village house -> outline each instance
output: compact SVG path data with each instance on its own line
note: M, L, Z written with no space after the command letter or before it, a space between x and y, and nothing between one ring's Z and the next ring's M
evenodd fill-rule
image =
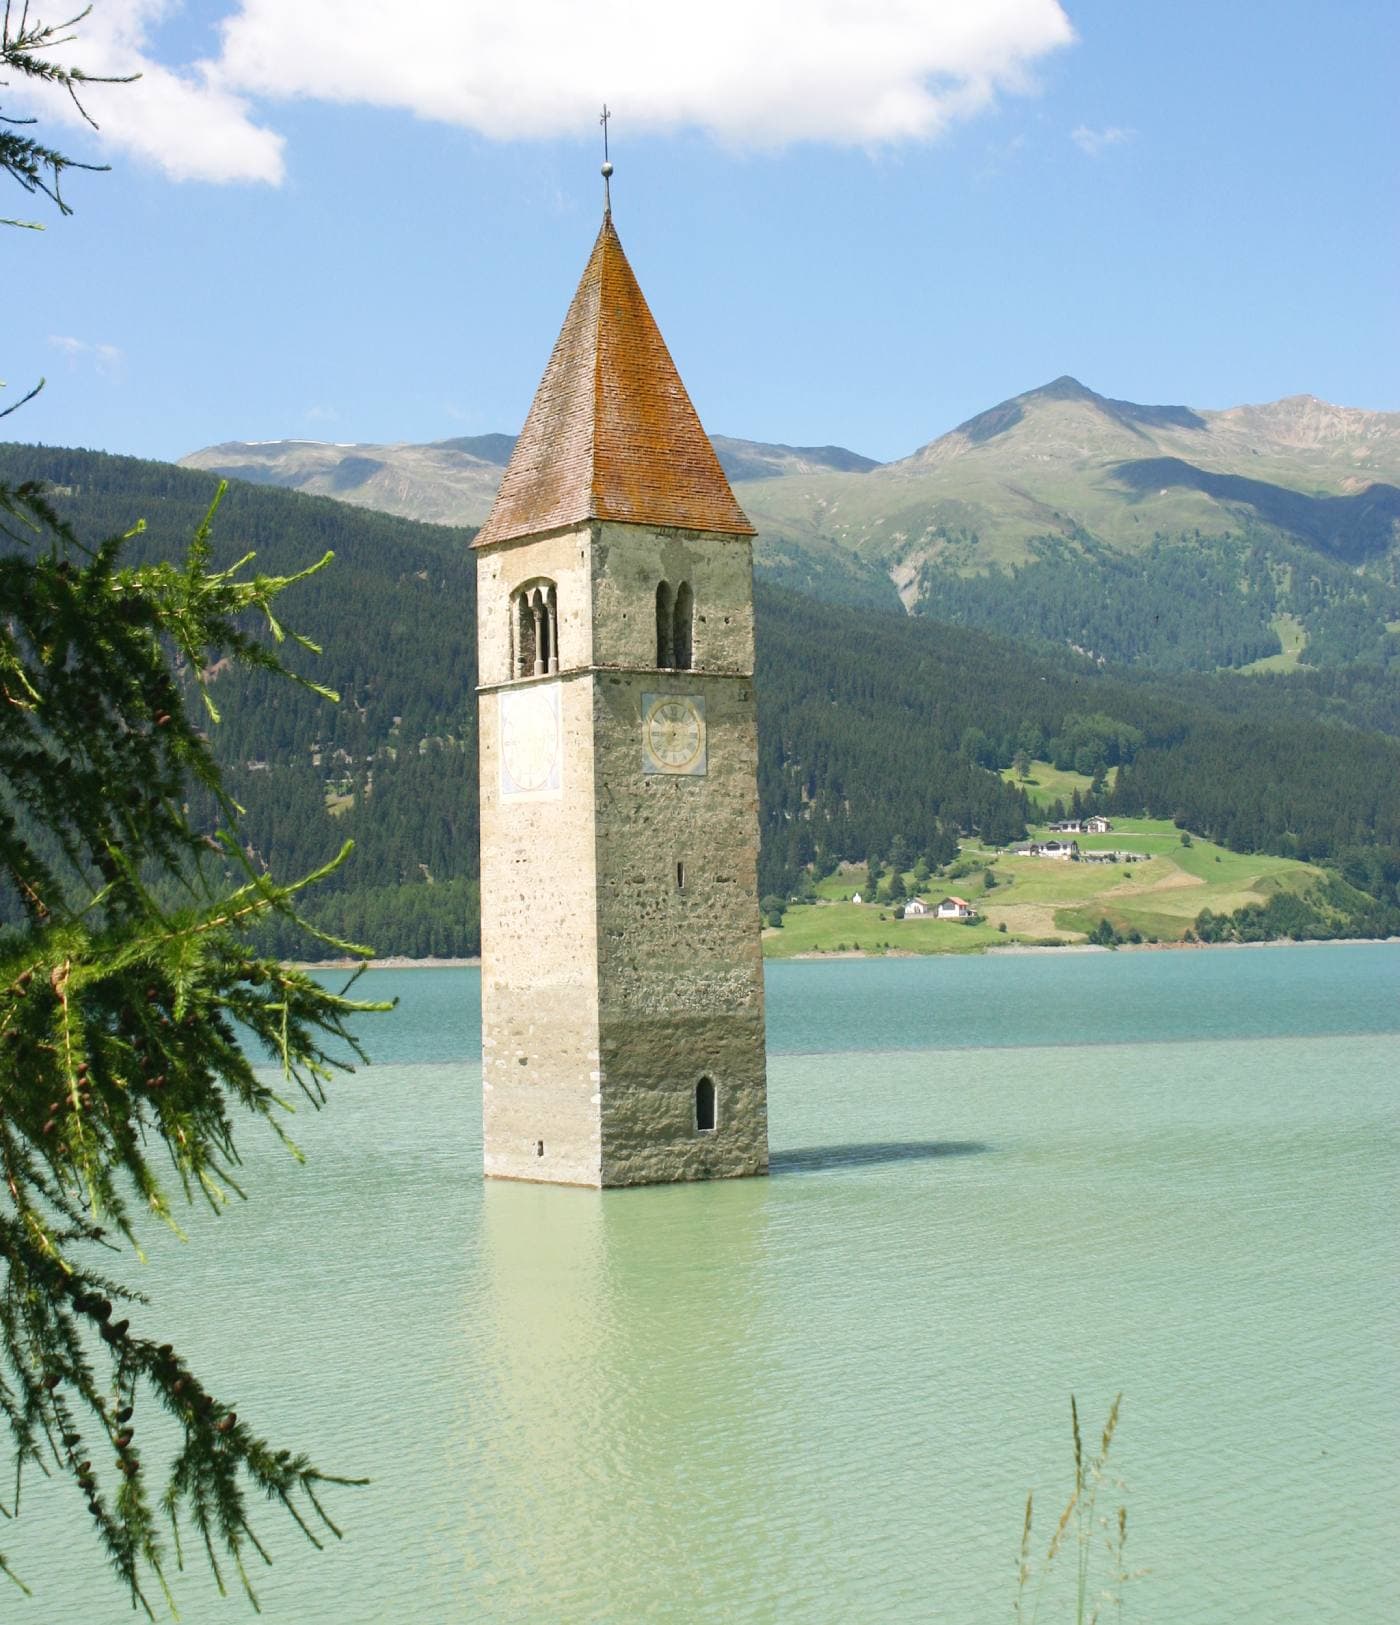
M1044 842L1031 842L1013 849L1012 855L1050 858L1063 860L1076 861L1080 858L1080 851L1077 842L1062 842L1054 839Z
M975 918L975 911L966 900L956 897L947 897L940 902L936 911L936 918L965 921Z
M1101 815L1094 815L1086 818L1075 820L1059 820L1048 825L1048 829L1053 833L1091 833L1098 834L1110 832L1113 826L1109 819Z
M908 900L905 906L904 913L906 918L924 916L928 915L931 911L928 904L922 899L915 897Z

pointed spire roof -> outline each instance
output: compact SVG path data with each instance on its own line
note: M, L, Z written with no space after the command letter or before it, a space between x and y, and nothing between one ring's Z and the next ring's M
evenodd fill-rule
M623 252L609 213L603 224L488 517L476 539L476 546L593 519L752 535L755 530L738 505Z

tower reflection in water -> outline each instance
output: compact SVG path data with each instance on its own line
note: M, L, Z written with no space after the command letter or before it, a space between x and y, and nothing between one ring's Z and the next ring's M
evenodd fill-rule
M477 1508L468 1563L478 1596L498 1587L514 1606L533 1596L539 1609L574 1617L656 1617L703 1598L721 1573L727 1597L762 1588L765 1553L774 1535L764 1515L778 1441L774 1417L755 1413L755 1393L772 1390L778 1350L756 1285L772 1208L768 1181L745 1180L603 1193L488 1181L482 1197L482 1323L468 1332L480 1362L472 1373L466 1493Z

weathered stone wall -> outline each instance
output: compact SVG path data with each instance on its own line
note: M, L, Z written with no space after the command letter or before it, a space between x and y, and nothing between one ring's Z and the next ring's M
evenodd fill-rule
M485 1167L489 1176L612 1185L761 1173L767 1168L763 987L756 871L758 839L751 546L746 537L597 524L557 535L490 546L478 552ZM534 683L557 683L562 703L563 779L557 799L501 800L499 685L518 691ZM708 770L703 774L643 773L642 694L671 693L704 697ZM542 576L556 581L561 675L514 682L510 662L509 596L516 586ZM656 671L656 582L689 582L695 597L692 670ZM702 1133L695 1123L695 1088L703 1075L716 1085L716 1128Z
M500 543L477 550L479 683L483 686L507 682L515 676L511 668L510 597L518 586L541 577L555 581L557 590L559 662L561 670L584 668L593 663L593 620L589 579L591 571L591 526L583 526L549 537Z
M599 1063L596 937L592 678L585 672L537 681L557 684L561 703L563 775L558 799L501 801L498 691L484 691L479 698L480 740L484 1162L487 1175L595 1185L600 1182Z
M595 664L614 667L655 667L657 648L655 610L657 584L665 579L673 591L685 580L694 592L693 667L698 670L752 674L754 663L751 542L748 537L605 523L595 527L592 572Z
M691 673L599 673L595 679L600 1035L602 1082L602 1180L608 1185L752 1174L767 1170L767 1143L763 987L756 867L758 838L755 705L751 678ZM643 772L642 693L703 695L706 716L707 772L702 776ZM713 1132L696 1131L695 1087L703 1075L717 1088L717 1122Z

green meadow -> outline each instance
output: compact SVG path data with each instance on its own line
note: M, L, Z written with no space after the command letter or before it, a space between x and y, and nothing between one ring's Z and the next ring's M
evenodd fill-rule
M1030 763L1030 777L1023 780L1010 768L1001 771L1000 777L1006 782L1025 791L1032 805L1043 810L1060 800L1068 809L1073 793L1078 790L1082 796L1089 792L1092 782L1091 776L1070 770L1057 769L1052 763L1038 759Z
M764 954L775 959L822 953L911 953L978 952L994 946L1084 942L1103 918L1124 938L1135 932L1143 941L1180 942L1203 909L1224 915L1252 903L1263 903L1276 891L1304 892L1322 878L1319 869L1290 859L1260 854L1239 854L1194 836L1184 845L1181 832L1167 820L1123 819L1108 834L1076 836L1081 852L1112 851L1138 854L1134 861L1100 864L1018 856L965 843L958 863L975 865L969 873L932 878L920 894L932 905L949 894L965 898L979 913L970 924L924 918L896 919L890 902L851 901L865 887L864 867L846 866L816 884L817 902L790 906L781 927L764 930ZM912 896L913 872L904 875Z
M1280 639L1282 646L1280 654L1265 657L1239 668L1242 672L1252 674L1265 674L1273 672L1285 672L1297 669L1307 640L1306 632L1302 624L1293 614L1282 614L1275 618L1272 624Z
M837 902L791 906L784 917L782 928L764 930L764 954L771 958L791 958L802 954L856 952L875 954L894 952L926 954L979 952L1009 939L983 920L969 924L925 918L895 920L891 906Z

